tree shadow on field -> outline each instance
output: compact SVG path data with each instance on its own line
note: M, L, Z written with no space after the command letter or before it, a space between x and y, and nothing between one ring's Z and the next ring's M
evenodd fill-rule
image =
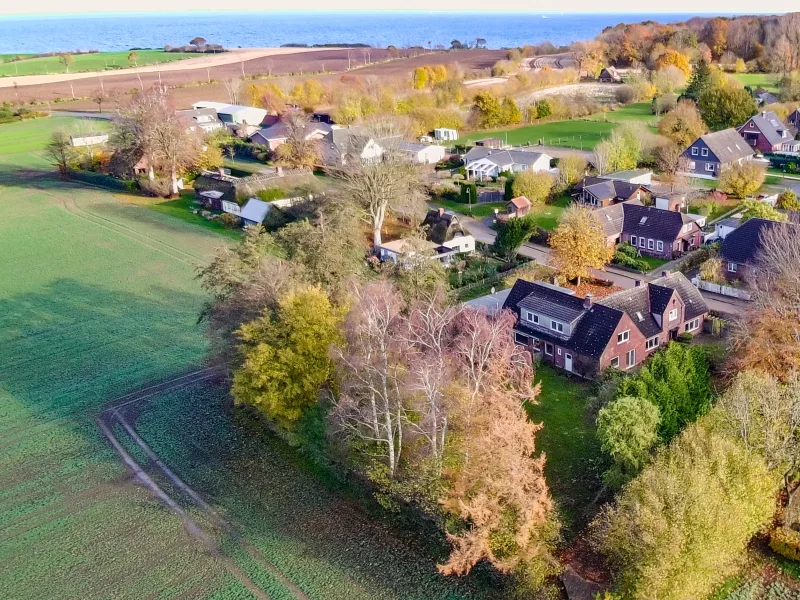
M155 378L165 378L184 371L190 363L202 360L206 342L197 318L202 296L141 282L142 294L98 287L70 279L55 280L44 289L0 299L0 380L4 389L34 415L60 415L86 409L100 408L104 402L124 394ZM136 277L132 275L124 284L135 284Z
M201 329L196 323L201 295L142 283L138 293L100 287L71 279L61 279L27 292L0 297L0 524L0 595L4 598L46 598L150 597L179 579L175 561L193 565L196 573L210 567L177 519L141 490L129 488L124 466L98 429L92 417L110 400L147 384L180 374L202 359L206 348Z

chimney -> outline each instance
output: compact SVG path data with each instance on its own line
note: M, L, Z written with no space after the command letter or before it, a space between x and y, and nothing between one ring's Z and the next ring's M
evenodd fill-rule
M587 293L584 299L584 305L583 303L584 308L588 310L592 308L593 302L593 296L591 293Z
M766 111L762 111L761 114L762 118L766 118Z
M218 170L218 175L220 176L224 176L225 174L224 168L223 167L219 167Z
M634 283L634 287L639 287L642 285L642 281L638 279L636 279Z
M665 278L669 277L671 271L665 270L661 272L661 276Z
M445 209L441 207L439 207L438 210L438 214L441 218L444 215Z

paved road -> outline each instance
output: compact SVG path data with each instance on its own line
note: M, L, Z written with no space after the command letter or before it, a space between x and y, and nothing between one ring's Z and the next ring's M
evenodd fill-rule
M637 280L648 281L661 276L661 268L647 274L639 274L633 273L608 266L605 271L592 270L593 276L611 281L616 285L624 289L634 288ZM703 296L711 310L731 315L740 314L747 305L746 302L702 291ZM470 233L477 240L489 244L493 243L496 236L494 230L484 222L467 217L462 217L461 221ZM537 261L542 264L550 264L551 258L551 249L531 243L524 243L519 253L523 256ZM670 268L668 263L665 267Z

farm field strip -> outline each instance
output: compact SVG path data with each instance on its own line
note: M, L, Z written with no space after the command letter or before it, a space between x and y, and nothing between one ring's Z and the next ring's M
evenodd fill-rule
M297 600L311 600L308 596L288 578L254 546L246 541L233 525L222 518L218 512L201 497L199 493L190 487L164 462L139 435L126 419L124 413L134 408L136 404L150 399L155 395L174 391L220 376L217 368L209 368L184 375L121 397L110 402L110 407L95 417L98 426L128 467L150 491L172 510L181 517L190 533L200 540L211 552L221 552L221 546L213 542L211 537L192 519L178 501L179 495L185 496L198 507L216 530L226 535L239 546L274 579L291 592L291 597ZM117 422L132 441L143 453L155 473L151 477L122 446L110 426ZM258 587L230 558L225 561L231 573L237 576L256 597L269 600L270 596ZM166 482L168 486L177 489L181 494L168 494L163 486L155 482L156 478Z

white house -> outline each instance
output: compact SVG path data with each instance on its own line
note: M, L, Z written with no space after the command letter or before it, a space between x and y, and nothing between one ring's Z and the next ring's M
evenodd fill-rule
M227 126L247 125L252 126L260 126L264 119L268 113L266 109L240 105L234 105L209 101L196 102L192 106L193 109L205 109L210 108L216 110L218 118Z
M458 133L456 129L444 128L435 128L434 131L434 138L438 141L456 141L458 138Z
M242 208L238 215L243 221L245 225L257 225L261 224L271 208L269 203L263 201L255 198L250 198Z
M378 256L383 261L391 261L397 263L415 256L419 251L433 251L438 247L435 243L422 240L418 240L412 244L408 239L400 239L382 243L378 248Z
M476 179L480 181L489 178L497 177L501 172L542 171L549 171L552 158L548 155L542 153L525 150L499 150L481 147L472 147L463 157L468 179Z
M203 109L194 109L177 111L176 114L182 121L186 123L187 129L191 132L200 130L207 134L226 127L219 118L215 109L211 108L205 108Z
M342 166L355 159L367 163L380 159L383 155L384 151L380 144L375 140L361 127L333 128L322 140L322 152L324 164L332 166Z
M434 164L444 159L445 153L445 147L438 145L431 145L419 143L407 142L403 141L398 144L398 151L407 157L410 161L421 164Z
M70 136L70 144L74 147L85 147L99 145L107 143L109 139L109 135L105 133L89 133L89 134Z
M443 242L442 246L451 250L453 250L457 253L471 253L475 251L475 238L471 235L457 235L450 240Z
M269 127L265 128L258 131L251 136L251 142L262 145L267 146L269 150L273 151L287 140L289 132L288 125L284 122L279 122ZM317 121L312 121L307 124L305 128L305 140L322 140L332 129L331 125Z
M653 173L649 170L637 169L639 170L629 170L613 172L603 175L603 178L627 182L633 184L638 184L646 186L651 185L651 182Z

